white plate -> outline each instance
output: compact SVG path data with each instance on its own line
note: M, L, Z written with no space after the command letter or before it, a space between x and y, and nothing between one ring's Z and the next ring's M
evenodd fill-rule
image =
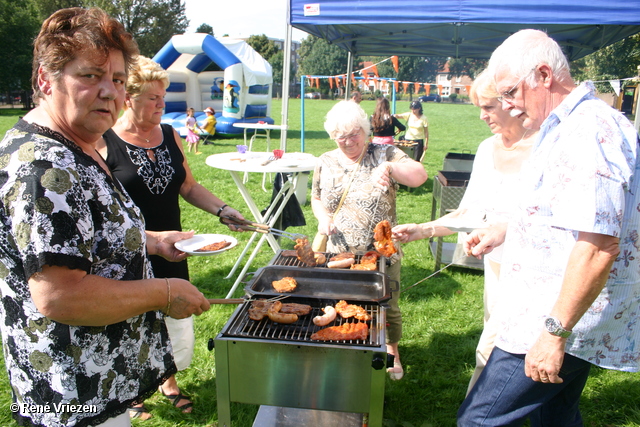
M186 253L196 256L215 255L228 250L236 246L238 242L235 238L227 235L219 234L196 234L192 238L179 241L174 244L177 249ZM218 251L197 251L202 247L207 245L225 240L232 243L228 246Z
M470 232L474 230L488 227L489 223L479 220L471 220L463 218L443 218L436 221L436 224L445 227L454 232Z

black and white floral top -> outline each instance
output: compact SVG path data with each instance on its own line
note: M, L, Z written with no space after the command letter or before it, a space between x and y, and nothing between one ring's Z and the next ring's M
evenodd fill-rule
M20 411L14 414L22 425L71 426L92 425L122 413L135 401L140 401L154 392L162 381L176 371L162 312L148 312L119 323L101 327L69 326L46 318L37 309L29 292L28 279L45 265L62 266L117 280L136 280L152 277L145 246L144 222L137 207L117 182L112 180L92 158L81 151L75 144L56 132L21 120L9 131L0 143L0 318L5 360L15 401Z

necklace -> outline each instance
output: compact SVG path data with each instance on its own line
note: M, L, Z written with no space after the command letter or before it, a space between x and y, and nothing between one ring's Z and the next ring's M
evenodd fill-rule
M528 130L529 129L526 129L522 136L520 140L512 144L511 147L505 147L501 140L499 144L499 145L501 149L502 149L505 151L511 151L515 150L518 146L520 142L522 142L525 137L526 137Z

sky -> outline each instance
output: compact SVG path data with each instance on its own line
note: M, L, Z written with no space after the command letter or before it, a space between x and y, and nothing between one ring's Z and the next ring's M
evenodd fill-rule
M191 22L186 32L194 32L202 23L206 23L212 27L215 37L221 37L226 34L235 38L243 38L251 36L264 34L269 37L285 40L287 18L286 14L287 0L185 0L187 18ZM294 29L292 35L293 41L301 41L307 33Z

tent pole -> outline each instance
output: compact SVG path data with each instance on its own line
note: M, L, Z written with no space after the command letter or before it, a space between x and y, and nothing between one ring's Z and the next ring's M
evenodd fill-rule
M351 85L353 69L353 56L351 51L348 51L347 77L346 87L345 94L345 100L348 100L350 96L351 92Z
M286 151L288 120L289 92L290 87L289 85L290 79L291 57L291 49L292 27L289 22L289 2L287 2L287 25L285 39L283 58L284 64L283 63L282 100L281 123L283 127L280 136L280 149Z
M304 152L305 144L305 86L305 76L301 74L300 81L300 91L301 95L300 99L301 105L301 152Z

